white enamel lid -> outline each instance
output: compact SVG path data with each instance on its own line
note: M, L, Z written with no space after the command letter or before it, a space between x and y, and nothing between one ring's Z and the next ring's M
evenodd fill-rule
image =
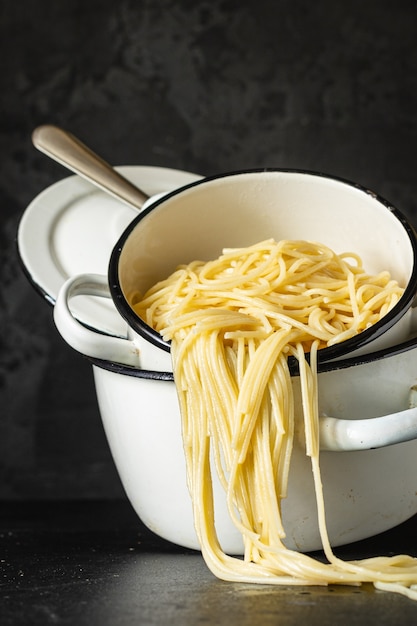
M80 273L95 273L107 275L109 258L113 248L125 228L137 216L137 211L102 191L81 177L74 175L66 178L45 189L29 204L20 221L17 238L18 250L29 279L48 301L54 304L60 288L66 279ZM127 178L136 184L150 196L167 192L200 179L199 175L179 170L148 166L122 166L116 168ZM126 335L126 324L110 300L88 296L74 299L72 312L83 323L102 332L122 336Z

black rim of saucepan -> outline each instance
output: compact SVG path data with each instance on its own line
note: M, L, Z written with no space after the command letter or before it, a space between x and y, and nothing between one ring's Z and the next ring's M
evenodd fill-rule
M393 214L402 225L408 237L413 250L414 261L411 275L401 300L401 306L397 305L386 315L382 321L345 342L344 347L348 344L349 352L358 350L371 341L376 339L399 320L408 309L416 295L417 289L417 238L414 229L403 213L378 194L359 184L343 178L314 171L284 168L258 168L260 169L241 170L210 176L188 184L165 195L144 209L127 227L114 247L110 258L108 276L110 291L115 307L131 328L145 339L159 348L169 352L170 348L169 343L165 342L159 334L136 315L124 296L119 280L118 267L119 261L125 242L136 227L148 214L168 199L175 196L192 187L196 187L209 181L232 176L256 173L278 172L283 173L305 174L319 177L342 183L368 194L377 200ZM352 358L340 356L340 343L320 350L317 358L319 370L339 368L342 361L350 361ZM294 374L298 372L298 365L294 357L289 358L290 371Z

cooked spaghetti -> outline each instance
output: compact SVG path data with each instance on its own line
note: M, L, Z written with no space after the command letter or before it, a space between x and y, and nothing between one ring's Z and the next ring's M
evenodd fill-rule
M139 316L171 343L172 359L182 418L188 484L192 499L195 525L204 558L212 573L224 580L256 583L309 585L374 583L377 588L401 592L417 600L417 560L409 556L378 557L356 561L343 561L334 555L328 538L319 461L317 351L356 335L381 319L401 297L403 290L387 271L372 276L366 273L358 256L351 253L337 254L323 245L311 242L267 240L246 248L225 250L218 259L208 262L196 261L178 268L173 274L150 289L143 297L138 293L131 304ZM294 403L288 360L290 356L298 359L307 455L311 458L321 540L327 562L322 562L285 546L285 531L281 516L281 500L286 497L290 462L294 441ZM212 477L216 471L225 490L231 520L243 536L244 558L226 555L220 545L215 528Z

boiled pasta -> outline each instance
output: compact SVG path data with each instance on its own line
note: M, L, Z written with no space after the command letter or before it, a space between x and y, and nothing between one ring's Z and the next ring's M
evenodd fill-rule
M137 294L131 303L137 314L171 343L173 367L182 417L188 486L192 497L195 526L204 559L214 575L225 580L255 583L312 585L373 583L378 588L396 591L417 599L417 559L404 555L343 562L333 554L327 533L324 500L320 473L317 356L319 350L356 335L381 319L400 299L404 290L385 271L373 276L366 273L358 256L352 253L338 254L317 242L267 240L242 249L226 249L218 259L208 262L196 261L182 266L143 295ZM285 547L285 531L281 516L281 504L287 493L289 469L294 440L294 404L288 357L298 360L304 423L306 454L310 457L315 488L320 534L327 563ZM226 555L220 545L215 528L212 477L216 471L225 490L230 517L243 536L244 558Z

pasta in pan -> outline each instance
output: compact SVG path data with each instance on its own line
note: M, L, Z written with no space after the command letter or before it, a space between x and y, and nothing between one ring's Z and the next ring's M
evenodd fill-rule
M409 556L378 557L356 561L343 561L333 554L327 533L324 500L320 474L318 419L317 351L356 335L381 319L401 297L403 290L386 272L371 276L366 273L358 256L351 253L337 254L324 245L313 242L267 240L242 249L226 249L218 259L208 262L195 261L178 269L143 295L138 294L131 303L137 314L171 343L173 366L182 417L188 485L192 497L195 526L204 559L214 575L225 580L255 583L309 585L374 583L375 587L399 592L417 600L417 560ZM285 531L281 516L281 502L286 497L291 456L294 443L294 403L288 359L291 355L299 364L306 451L311 460L321 539L327 563L285 547ZM230 517L243 536L244 558L227 555L222 550L216 533L212 484L213 472L217 472L226 494Z

